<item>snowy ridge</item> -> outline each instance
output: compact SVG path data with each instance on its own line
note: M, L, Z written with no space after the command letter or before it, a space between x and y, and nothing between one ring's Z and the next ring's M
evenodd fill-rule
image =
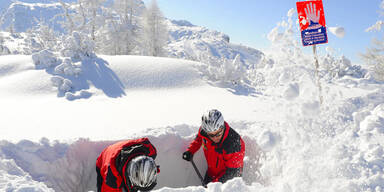
M168 20L167 22L169 33L169 40L167 48L167 56L172 57L186 59L209 63L223 62L223 59L231 61L239 54L241 63L248 68L256 68L264 54L256 49L245 46L230 43L230 37L224 33L191 24L187 21ZM43 23L51 27L57 32L64 33L64 30L60 24L64 18L63 15L64 11L60 3L32 3L17 2L10 4L9 8L5 11L4 21L0 28L5 29L9 29L12 25L14 32L24 32L36 26L39 21L43 21ZM26 34L20 34L19 37L10 38L5 34L5 45L15 54L30 54L34 50L28 50L28 40ZM17 46L11 43L16 41L20 41ZM141 6L145 5L141 1ZM142 6L140 10L144 9Z
M195 60L202 62L210 63L214 60L219 62L223 59L232 60L238 55L240 55L241 62L248 68L256 68L260 61L263 57L263 53L255 49L241 45L238 45L230 43L230 37L220 32L214 30L210 30L204 27L196 26L184 21L176 21L168 20L168 26L170 37L170 41L168 45L168 55L174 57Z
M59 23L64 18L56 18L55 16L63 13L62 6L58 3L51 3L47 4L41 3L32 3L17 2L10 4L4 15L4 20L1 26L2 29L6 29L12 26L15 32L25 32L29 29L36 26L39 21L43 21L57 31L63 31L63 30Z
M81 139L70 145L64 143L52 142L43 137L37 144L26 140L21 141L16 144L4 142L0 145L0 152L8 159L17 159L20 168L13 163L13 166L5 177L14 174L23 176L26 175L22 170L28 171L34 179L45 183L56 191L64 191L68 186L59 183L69 180L70 176L74 178L72 191L83 191L92 190L96 184L96 178L94 173L94 162L98 155L106 146L111 144L116 141L93 142L86 139ZM177 125L179 126L154 129L148 129L146 134L141 133L141 136L147 136L153 144L157 147L159 155L156 160L161 166L161 172L156 189L167 187L177 188L189 186L196 186L200 185L200 181L191 168L190 164L185 162L180 159L180 155L194 137L197 127L192 127L185 125ZM248 149L246 165L247 170L244 179L250 183L255 180L254 173L258 165L259 154L253 152L258 150L256 142L249 138L245 138L245 142L252 148ZM195 154L195 160L200 169L206 169L206 165L203 164L204 160L202 152ZM90 177L82 183L76 183L76 180L81 180L81 177ZM246 189L244 181L238 181ZM63 172L63 174L57 175L57 171ZM14 182L8 182L10 186ZM9 160L4 160L4 164ZM19 171L22 173L13 173ZM80 155L85 153L88 155ZM65 169L61 168L68 167Z

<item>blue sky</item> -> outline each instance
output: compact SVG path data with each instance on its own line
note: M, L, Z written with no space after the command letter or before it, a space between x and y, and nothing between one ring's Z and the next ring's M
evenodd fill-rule
M296 0L277 0L275 1L263 0L168 0L157 0L159 6L163 13L167 18L179 20L187 20L196 25L207 27L207 28L217 30L229 35L232 43L239 43L262 50L268 47L269 43L266 37L270 30L275 27L277 23L287 18L287 13L290 8L296 9ZM382 33L374 32L365 32L366 29L380 19L384 19L379 14L379 7L381 0L323 0L327 27L341 26L345 28L346 34L344 38L340 39L332 34L328 33L329 43L324 45L320 45L320 49L324 48L328 46L336 50L337 55L343 54L349 58L354 62L360 62L359 53L363 53L368 46L370 48L372 37L382 37ZM293 17L297 19L297 13ZM310 49L308 46L303 49ZM146 3L151 0L145 0Z

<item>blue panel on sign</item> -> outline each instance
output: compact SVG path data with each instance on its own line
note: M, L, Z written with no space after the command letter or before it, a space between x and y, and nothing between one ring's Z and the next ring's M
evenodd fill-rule
M321 25L314 25L314 28L310 28L312 27L310 26L306 29L302 31L301 30L302 42L304 46L319 44L327 43L328 41L327 36L326 27L325 27ZM319 28L316 28L317 27Z

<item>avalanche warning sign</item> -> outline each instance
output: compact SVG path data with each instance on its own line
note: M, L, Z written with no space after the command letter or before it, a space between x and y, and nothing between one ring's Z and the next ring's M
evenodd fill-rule
M306 1L296 2L297 10L300 24L300 28L301 32L302 42L304 46L320 44L327 43L328 41L326 29L323 5L321 0L313 0L311 1Z

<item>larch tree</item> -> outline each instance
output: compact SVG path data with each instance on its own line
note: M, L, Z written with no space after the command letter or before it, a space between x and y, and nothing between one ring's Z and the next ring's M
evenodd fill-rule
M149 6L145 11L143 16L142 25L143 32L141 33L142 37L141 39L142 43L142 52L144 55L155 56L165 56L165 47L167 43L168 39L168 33L167 26L165 22L166 21L162 13L157 4L157 0L152 0Z
M141 1L135 0L114 0L112 7L108 13L106 19L106 23L103 27L101 32L104 39L104 45L101 51L106 54L119 55L123 55L134 54L134 51L138 44L138 37L137 16L141 11L142 5Z

